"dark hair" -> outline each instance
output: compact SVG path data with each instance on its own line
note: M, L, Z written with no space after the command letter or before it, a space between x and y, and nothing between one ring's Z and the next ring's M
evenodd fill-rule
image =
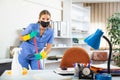
M47 10L42 10L39 15L39 19L42 15L48 14L47 15L51 16L50 12Z

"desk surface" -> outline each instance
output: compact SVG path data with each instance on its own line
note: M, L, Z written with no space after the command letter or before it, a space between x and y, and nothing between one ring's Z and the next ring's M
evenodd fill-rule
M0 80L17 80L15 79L20 80L76 80L78 79L73 79L73 76L68 75L70 76L65 76L59 75L53 72L53 70L29 70L27 75L9 75L5 72L8 72L6 71L1 75ZM112 80L119 80L120 78L120 76L115 76L117 77L112 77Z
M72 76L65 76L59 75L54 72L52 71L54 70L28 70L28 74L26 75L8 75L6 70L2 75L1 74L0 80L51 80L49 79L54 80L71 80L72 78Z

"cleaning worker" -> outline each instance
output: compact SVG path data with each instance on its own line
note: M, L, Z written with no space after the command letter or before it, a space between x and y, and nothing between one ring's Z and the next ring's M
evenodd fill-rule
M41 61L41 60L46 58L51 49L53 42L54 38L54 34L53 30L50 26L51 15L49 11L47 10L42 10L39 15L39 18L37 23L31 23L22 33L20 38L22 41L21 46L20 44L20 48L22 48L22 49L19 54L18 58L19 62L21 65L21 66L26 68L29 69L29 65L31 69L34 70L43 69L43 67Z

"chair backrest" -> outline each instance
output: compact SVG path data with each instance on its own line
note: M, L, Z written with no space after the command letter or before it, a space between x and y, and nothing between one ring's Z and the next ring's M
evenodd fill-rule
M80 47L71 47L73 48L68 48L65 52L63 56L60 64L60 68L63 68L74 67L74 63L86 63L84 64L90 63L90 58L87 52L87 51Z

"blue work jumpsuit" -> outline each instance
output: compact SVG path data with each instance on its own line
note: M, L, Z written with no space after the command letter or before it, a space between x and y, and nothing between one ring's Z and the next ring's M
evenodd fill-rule
M35 59L35 56L30 56L36 54L36 52L33 38L29 40L27 41L23 41L21 45L20 44L20 48L22 48L22 49L19 54L18 58L19 62L21 65L21 66L26 68L29 69L29 64L32 70L37 70L38 68L38 60ZM52 44L54 39L54 33L52 28L48 27L47 28L43 34L44 35L40 36L40 24L38 23L33 23L29 25L22 33L22 35L25 35L31 33L33 31L37 31L37 34L35 38L36 38L37 48L38 46L38 52L42 52L41 51L45 46L47 43ZM43 64L40 64L40 69L43 69Z

